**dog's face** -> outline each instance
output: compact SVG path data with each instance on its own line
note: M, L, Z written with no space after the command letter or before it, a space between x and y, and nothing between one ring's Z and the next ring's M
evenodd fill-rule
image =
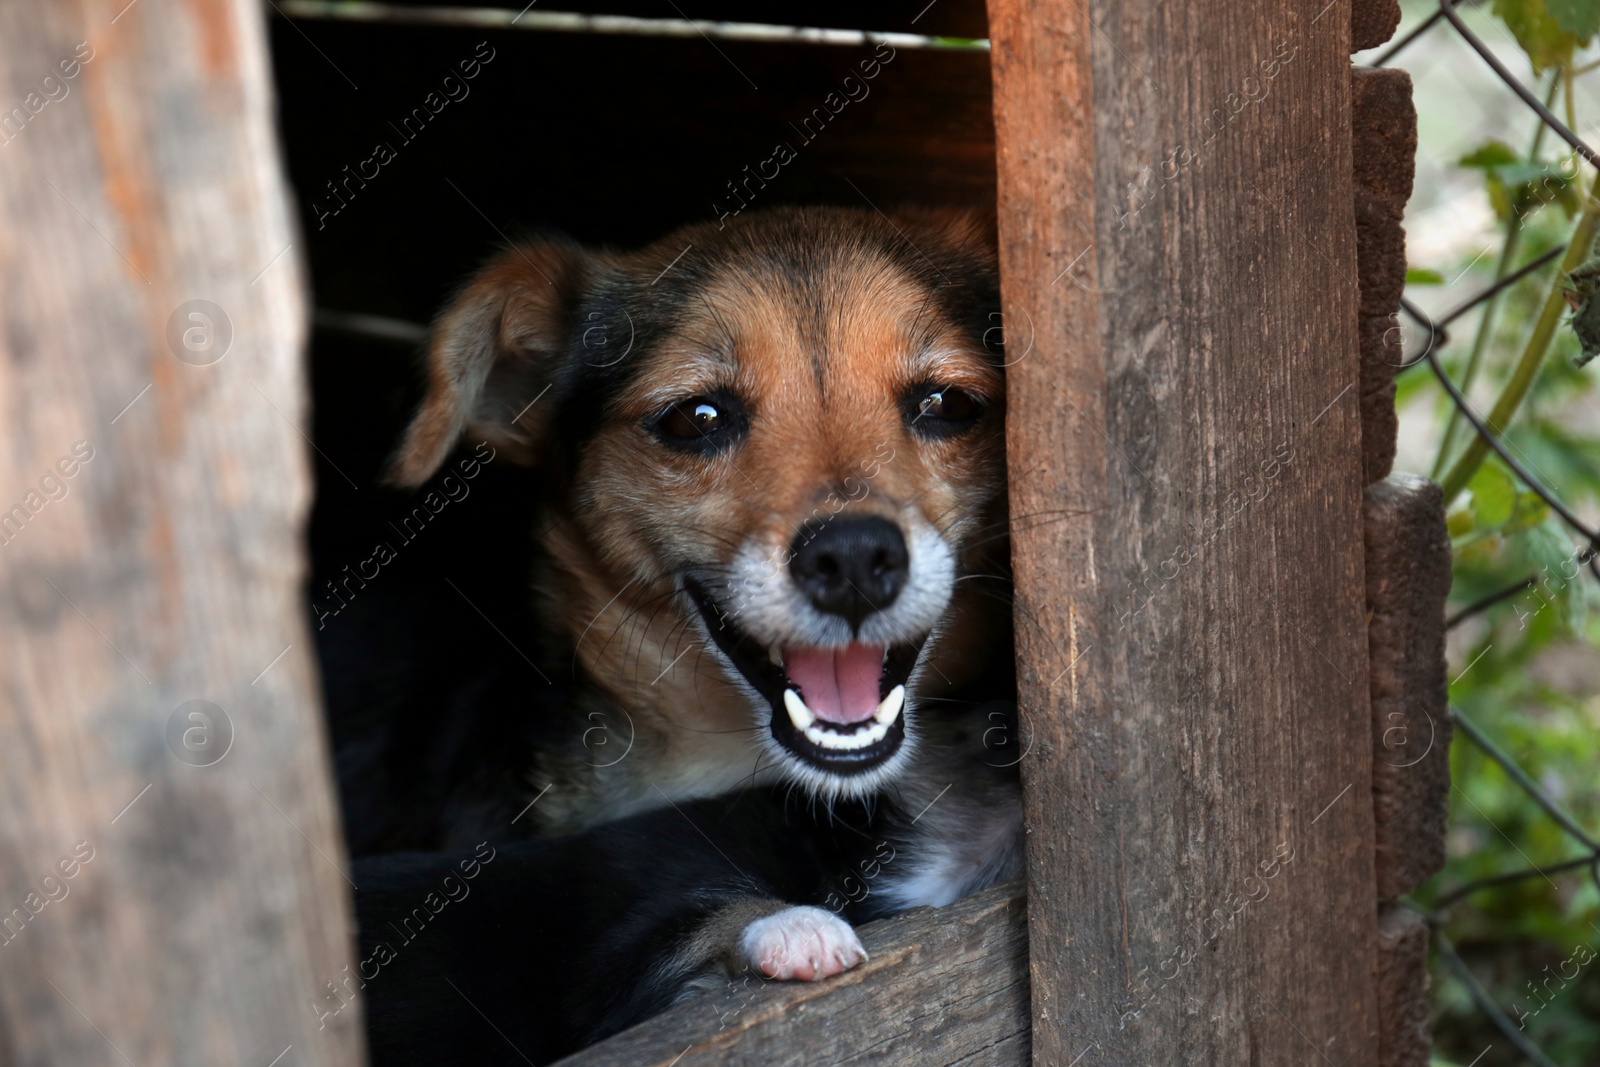
M873 213L810 209L750 214L727 227L691 227L636 255L601 255L547 242L512 251L484 271L441 320L432 353L432 389L398 462L400 480L416 483L432 472L462 429L559 471L563 498L549 541L561 604L573 606L568 629L589 672L627 708L647 710L689 735L753 730L773 764L824 795L872 789L904 761L916 697L971 669L960 657L979 643L977 596L958 597L961 579L974 573L1003 507L1003 382L993 324L998 297L991 245L983 229L966 217L889 221Z

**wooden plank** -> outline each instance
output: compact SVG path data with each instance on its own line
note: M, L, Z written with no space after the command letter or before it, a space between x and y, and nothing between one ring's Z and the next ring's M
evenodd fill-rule
M1445 606L1452 580L1451 551L1441 490L1432 482L1417 475L1393 474L1365 491L1365 561L1368 613L1377 897L1388 901L1414 890L1445 865L1450 791L1450 746L1453 730L1448 708L1448 674L1445 656Z
M1421 916L1398 904L1386 903L1379 908L1376 983L1380 1025L1378 1067L1429 1067L1431 1059L1431 978L1428 966L1429 928Z
M731 980L725 989L679 1005L663 1015L560 1062L562 1067L738 1067L811 1067L816 1064L927 1067L1018 1067L1029 1062L1027 934L1024 896L1020 882L994 888L941 909L923 908L860 928L861 939L871 958L853 971L818 984Z
M320 1025L313 998L351 960L351 919L300 589L306 566L300 536L309 497L301 353L304 330L303 277L275 145L262 8L249 0L196 4L20 0L0 6L0 107L13 122L0 137L0 270L7 296L0 341L0 526L0 648L0 918L0 1064L352 1065L361 1062L359 1011L350 1008Z
M1403 218L1413 183L1416 149L1416 118L1409 75L1400 69L1352 68L1352 144L1360 301L1361 399L1365 478L1370 483L1382 479L1392 469L1399 423L1394 402L1396 372L1405 359L1398 313L1405 282L1406 258Z
M1373 831L1362 559L1356 272L1349 141L1348 13L1319 1L1214 8L1131 0L991 0L1002 276L1008 361L1008 429L1021 698L1033 752L1023 763L1028 824L1034 1063L1051 1065L1375 1062Z
M1392 38L1401 20L1401 6L1399 0L1352 0L1350 10L1350 38L1349 48L1352 53L1380 46Z

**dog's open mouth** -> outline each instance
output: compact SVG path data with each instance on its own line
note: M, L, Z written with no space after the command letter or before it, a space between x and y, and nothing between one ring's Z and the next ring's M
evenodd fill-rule
M899 751L905 740L906 686L927 637L891 646L854 641L830 647L783 645L767 648L738 627L736 620L720 609L701 584L689 579L684 584L716 644L748 682L771 705L771 734L786 750L809 765L834 774L860 774L880 767Z

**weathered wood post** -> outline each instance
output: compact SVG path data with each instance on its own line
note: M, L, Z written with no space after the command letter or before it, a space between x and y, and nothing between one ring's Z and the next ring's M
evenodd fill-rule
M1350 10L1327 0L1219 7L1132 0L991 0L1008 380L1014 552L1022 703L1034 747L1024 766L1030 834L1029 909L1035 1064L1376 1063L1374 836L1362 534L1363 462L1357 341L1358 293L1351 150Z
M18 0L0 6L0 411L0 784L0 1064L354 1065L361 1062L359 1012L342 983L352 943L350 908L300 587L305 569L301 532L309 497L302 348L305 329L304 284L274 139L262 6L247 0L182 5L161 0Z
M1378 993L1378 1067L1428 1067L1431 1047L1427 924L1420 914L1394 901L1431 877L1444 863L1450 780L1449 751L1451 740L1445 648L1445 603L1451 584L1451 549L1439 487L1418 476L1391 471L1396 449L1395 374L1405 358L1396 314L1404 288L1406 261L1402 219L1412 186L1417 130L1409 77L1403 70L1359 68L1352 72L1352 126L1360 297L1361 388L1365 463L1365 549L1372 725L1375 888L1379 904L1375 987ZM1368 19L1367 33L1353 43L1367 49L1383 43L1394 30L1394 22Z

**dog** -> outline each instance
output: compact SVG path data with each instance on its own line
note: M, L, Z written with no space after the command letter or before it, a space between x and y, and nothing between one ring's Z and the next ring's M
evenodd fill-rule
M786 780L824 802L869 796L904 770L918 742L918 718L942 700L991 699L1010 666L1005 490L1003 352L998 324L998 278L992 225L971 214L920 212L890 218L870 209L782 208L687 227L635 253L588 249L554 236L511 247L473 276L437 320L426 356L427 392L392 464L394 483L419 487L438 471L463 438L537 472L542 505L534 607L545 628L538 660L551 688L521 698L539 724L513 780L481 775L448 817L444 840L476 841L517 817L535 835L567 834L673 802Z
M474 683L467 726L441 715L440 737L515 719L516 731L486 733L495 757L456 773L428 853L368 857L358 867L362 965L376 1063L411 1063L445 1039L491 1062L507 1050L482 1034L482 1011L515 1031L517 1056L558 1057L742 971L773 978L824 979L865 958L851 924L915 906L944 904L1020 870L1021 816L1016 770L992 741L1014 736L1012 674L1006 532L1003 359L993 227L972 214L785 207L687 227L635 253L591 249L552 235L510 247L472 277L437 319L425 358L427 389L390 468L395 485L422 487L448 462L525 466L537 511L531 600L542 630L528 657L544 684ZM447 906L434 890L474 841L490 851L471 903ZM842 885L869 870L888 872L865 895Z
M707 1032L726 1022L730 989L741 999L766 979L825 979L867 958L853 925L922 905L939 906L1017 875L1021 870L1022 827L1011 704L994 702L944 713L898 783L884 787L870 801L844 800L825 810L786 786L765 787L658 808L565 837L480 843L464 854L403 854L362 859L353 868L360 925L360 958L318 1004L322 1021L362 994L373 1067L421 1067L446 1060L482 1064L547 1064L677 1004L703 1000Z

